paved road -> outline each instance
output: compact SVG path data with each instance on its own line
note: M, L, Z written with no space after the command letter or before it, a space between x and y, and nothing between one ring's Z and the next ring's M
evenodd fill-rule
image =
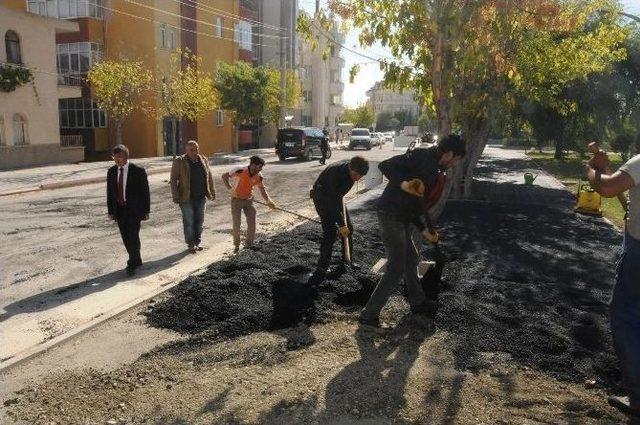
M231 249L231 229L228 197L219 177L229 166L215 166L213 170L217 183L218 199L207 206L203 243L210 248L196 255L185 253L179 209L171 201L167 173L153 174L149 179L152 198L150 220L144 223L141 231L142 255L145 264L135 279L126 279L123 269L126 263L126 255L116 226L106 217L105 187L103 183L3 197L3 207L0 213L0 229L5 247L0 254L0 330L4 341L0 348L0 361L7 360L19 352L49 339L54 338L108 312L112 309L145 296L154 289L159 289L219 258ZM284 162L274 160L267 163L264 172L269 192L277 203L284 208L312 213L312 205L308 198L308 189L323 168L315 161L306 163L291 159ZM258 238L289 227L296 220L287 214L269 211L266 207L258 206ZM380 150L361 151L370 160L380 160L395 153L389 145ZM348 158L354 153L335 149L330 162Z

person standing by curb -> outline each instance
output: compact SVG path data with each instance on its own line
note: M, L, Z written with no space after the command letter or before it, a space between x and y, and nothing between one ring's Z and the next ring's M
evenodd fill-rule
M188 249L192 254L202 250L201 237L206 207L206 199L215 200L215 189L212 175L207 158L199 154L199 145L195 140L189 140L186 145L186 153L173 161L170 177L170 183L173 202L179 204L182 214L183 228L185 240Z
M142 265L140 251L141 247L139 235L141 221L148 220L150 209L150 196L147 176L145 169L134 164L129 161L129 149L123 145L116 145L111 152L115 165L109 168L107 175L107 205L109 218L117 222L122 239L129 256L127 263L126 272L128 276L133 276L136 269Z
M594 190L605 197L614 197L629 190L629 201L625 223L625 232L622 253L616 266L616 279L610 304L610 321L614 347L621 365L622 375L629 391L629 397L610 396L608 402L626 413L640 417L640 219L640 155L634 156L612 174L604 174L609 164L606 153L598 151L586 166L587 177Z
M258 187L264 200L272 211L277 206L271 199L264 185L264 179L261 172L265 164L265 160L257 156L251 156L249 166L245 167L237 167L222 175L222 179L225 185L230 192L231 196L231 210L233 226L233 234L234 252L238 252L240 244L240 236L241 214L243 210L247 221L247 234L245 242L245 248L252 245L255 237L256 225L256 211L253 205L253 188Z
M389 181L379 201L378 214L381 236L387 258L386 270L361 313L359 321L362 326L380 328L379 316L382 309L400 281L404 278L407 291L407 298L415 321L422 325L427 319L428 301L417 276L418 250L413 240L414 226L420 230L424 238L433 244L438 242L438 234L432 227L428 214L423 207L427 203L431 205L440 198L444 184L444 175L441 171L451 168L466 154L465 142L458 135L448 135L435 146L425 149L416 149L405 154L395 156L380 163L379 168Z

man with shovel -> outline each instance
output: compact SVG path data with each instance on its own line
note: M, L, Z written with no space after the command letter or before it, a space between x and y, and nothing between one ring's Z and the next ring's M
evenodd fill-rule
M629 190L629 200L625 222L625 233L622 253L616 266L616 280L610 304L610 320L614 347L621 365L622 375L630 392L628 397L611 396L608 403L624 411L640 418L640 251L640 154L633 157L613 173L607 172L609 161L605 153L596 147L594 155L586 167L587 177L593 189L603 196L608 197L619 196Z
M387 257L386 270L361 313L359 323L367 327L380 328L379 315L386 302L403 278L407 289L407 297L415 321L422 325L426 325L428 308L426 296L420 285L417 273L419 254L412 237L415 228L421 231L424 238L435 244L438 240L438 233L434 230L427 211L440 197L443 191L446 170L454 166L466 153L465 143L459 136L452 134L441 140L437 145L424 149L416 149L381 162L379 167L385 177L389 180L388 184L380 198L378 206L378 216L381 235Z
M344 197L351 189L354 183L367 174L369 167L368 161L363 156L355 156L349 161L343 161L335 163L323 170L314 184L310 194L322 225L322 236L320 250L320 256L317 266L308 283L314 285L321 283L324 279L331 260L332 251L338 231L342 237L343 255L343 261L347 264L351 262L350 256L352 243L351 236L353 229L348 212L344 204Z

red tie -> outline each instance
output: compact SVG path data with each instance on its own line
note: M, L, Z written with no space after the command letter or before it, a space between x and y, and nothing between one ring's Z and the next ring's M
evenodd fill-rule
M124 168L120 166L119 170L120 170L118 182L118 201L117 201L120 206L124 206L125 204L124 191Z

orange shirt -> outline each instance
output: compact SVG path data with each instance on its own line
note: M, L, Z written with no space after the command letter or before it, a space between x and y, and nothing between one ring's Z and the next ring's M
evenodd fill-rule
M254 175L250 175L249 171L249 167L238 167L229 172L230 179L229 180L232 187L235 190L237 198L242 199L251 199L252 195L253 187L263 187L263 177L261 173L258 173Z

